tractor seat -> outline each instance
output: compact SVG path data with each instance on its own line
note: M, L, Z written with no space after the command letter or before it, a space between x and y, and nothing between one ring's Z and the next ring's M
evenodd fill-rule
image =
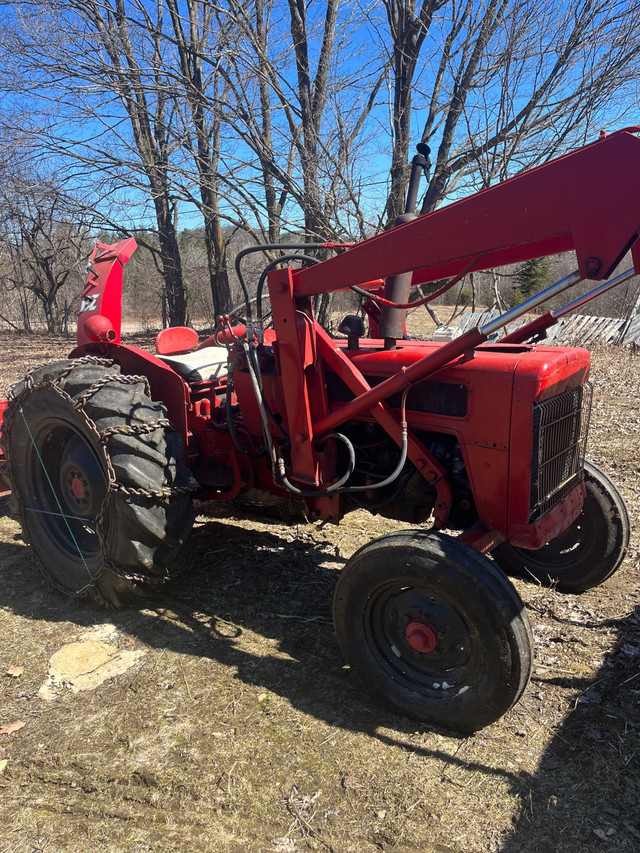
M206 346L201 349L193 350L198 343L198 333L187 327L172 327L162 330L156 337L156 350L157 356L183 378L188 383L219 380L225 377L227 372L227 348L219 346Z

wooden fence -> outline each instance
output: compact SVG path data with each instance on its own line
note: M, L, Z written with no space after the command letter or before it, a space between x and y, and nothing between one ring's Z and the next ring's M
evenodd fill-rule
M640 315L626 319L580 315L573 315L562 319L558 323L547 330L547 342L562 345L577 346L590 346L608 344L627 345L640 344ZM499 316L495 313L487 312L464 313L459 319L453 337L460 334L475 326L482 325ZM528 321L521 319L508 326L508 331L512 331Z

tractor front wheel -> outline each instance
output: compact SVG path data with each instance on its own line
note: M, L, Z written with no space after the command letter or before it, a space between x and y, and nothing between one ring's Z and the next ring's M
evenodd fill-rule
M43 572L56 588L74 597L87 596L116 607L129 604L157 590L169 576L168 567L189 534L193 516L190 497L192 478L182 463L182 440L170 426L163 404L151 401L144 376L122 376L118 365L101 359L88 358L51 363L31 371L26 380L13 389L3 420L3 438L13 512L22 525L24 538L31 546Z
M532 635L524 606L513 586L489 559L464 543L441 534L415 530L389 534L364 546L350 559L340 575L334 596L334 621L337 638L345 658L372 694L397 713L461 733L470 733L499 719L520 697L530 677L532 662Z
M536 550L515 547L505 543L497 547L491 555L497 564L508 574L519 577L536 579L545 586L556 586L562 592L581 593L602 583L618 569L625 555L629 540L630 522L623 499L612 481L593 463L586 462L584 467L586 496L581 513L565 533Z

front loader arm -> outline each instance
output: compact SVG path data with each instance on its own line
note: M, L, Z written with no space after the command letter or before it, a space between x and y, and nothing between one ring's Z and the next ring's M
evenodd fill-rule
M632 248L636 270L640 271L640 142L634 129L618 132L580 150L357 245L341 255L305 269L271 270L268 278L283 386L292 393L286 397L292 440L289 479L320 488L314 511L325 518L334 513L322 488L336 477L333 467L321 464L317 439L328 436L350 420L368 413L375 417L386 400L420 382L485 341L493 332L584 278L606 278L627 251ZM560 252L574 249L580 269L501 317L434 350L372 387L362 376L347 384L355 397L335 407L324 389L322 363L339 375L350 368L329 345L321 347L322 359L306 358L324 338L313 316L311 296L359 285L371 289L379 287L380 279L413 272L413 285ZM445 525L451 503L435 465L430 461L420 471L438 490L435 515L436 527ZM383 425L397 445L400 423ZM410 429L408 439L414 454L419 450ZM574 518L581 503L575 499L571 511Z
M346 252L315 266L294 272L294 289L297 296L309 296L363 284L413 270L413 285L496 267L570 250L576 251L580 277L597 280L608 277L627 251L633 247L635 269L640 272L640 141L636 135L640 128L630 128L613 134L574 152L358 244Z

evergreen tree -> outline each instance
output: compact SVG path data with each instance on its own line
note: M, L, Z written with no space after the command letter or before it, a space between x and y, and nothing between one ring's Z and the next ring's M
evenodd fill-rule
M550 283L551 277L549 265L546 258L535 258L528 261L524 262L514 276L516 284L515 288L520 294L522 299L527 299L535 293L540 291Z

